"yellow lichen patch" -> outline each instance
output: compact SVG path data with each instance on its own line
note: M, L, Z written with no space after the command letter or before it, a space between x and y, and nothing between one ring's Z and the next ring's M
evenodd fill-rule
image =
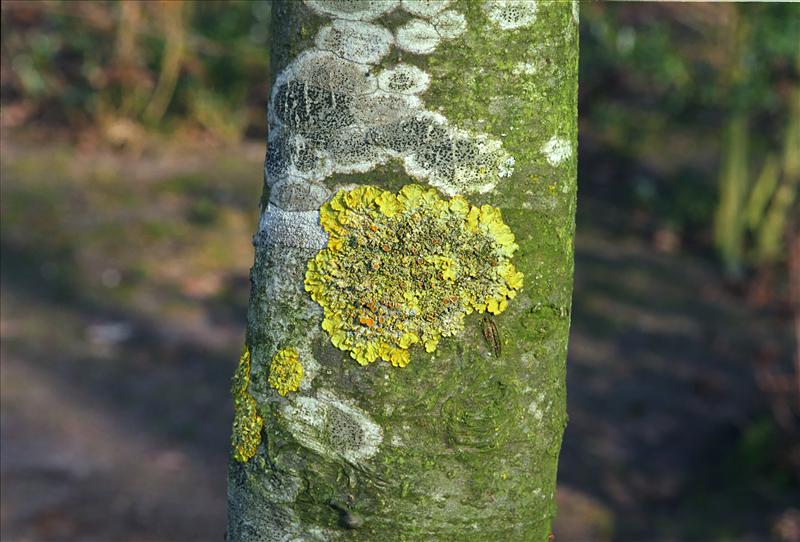
M410 358L408 350L415 344L423 345L427 352L433 352L442 337L451 336L463 329L464 317L473 312L500 314L522 286L523 276L510 261L518 247L498 208L487 205L476 207L460 196L444 200L433 190L412 184L403 187L397 195L368 185L340 191L320 209L320 222L329 236L328 245L309 262L304 287L324 310L323 329L329 334L333 345L347 352L363 366L380 358L397 366L406 366Z
M304 371L299 359L299 355L297 350L293 348L287 348L281 350L272 358L268 382L281 396L285 396L289 391L297 391L304 375Z
M234 404L234 416L232 436L233 458L241 462L246 462L254 456L261 441L261 432L263 425L263 420L258 413L256 402L248 390L250 378L250 353L246 346L239 360L239 365L234 375L232 385L232 392Z

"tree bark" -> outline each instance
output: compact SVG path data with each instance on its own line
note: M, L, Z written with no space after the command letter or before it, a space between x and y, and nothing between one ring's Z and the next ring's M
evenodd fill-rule
M255 254L245 351L234 381L235 418L229 476L229 541L324 540L547 540L555 507L556 468L566 417L565 365L571 305L576 177L578 38L577 3L515 1L285 0L273 3L272 93L269 105L269 137L259 230L254 237ZM377 296L350 306L359 292ZM408 280L408 294L389 299Z

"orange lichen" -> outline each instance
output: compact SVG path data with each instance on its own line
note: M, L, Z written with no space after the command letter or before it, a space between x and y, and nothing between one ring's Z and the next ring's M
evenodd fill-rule
M415 344L422 344L428 352L434 351L441 337L451 336L462 329L464 316L474 311L500 314L522 286L523 276L510 261L517 248L513 233L503 221L499 210L489 205L474 207L459 195L445 201L434 191L413 184L403 187L397 195L368 185L341 191L320 209L320 222L329 236L328 245L309 262L304 287L324 309L323 329L329 333L333 344L364 365L379 358L404 367L410 359L408 349Z

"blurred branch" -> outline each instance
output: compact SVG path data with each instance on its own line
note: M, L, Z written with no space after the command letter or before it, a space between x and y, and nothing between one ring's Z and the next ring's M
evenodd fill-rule
M739 13L735 20L736 28L731 34L731 60L727 74L732 95L727 132L722 147L722 165L719 180L719 198L714 220L714 242L728 274L733 278L741 279L746 264L764 267L786 260L787 232L791 217L797 213L796 204L800 180L800 105L800 89L795 81L783 106L786 112L780 156L774 151L766 154L760 174L753 180L750 175L749 158L750 141L756 137L748 126L751 118L756 118L759 112L753 108L750 94L755 72L753 48L757 46L753 22Z
M0 3L0 12L12 16L28 19L43 18L55 16L68 16L80 19L93 28L105 31L113 31L115 22L113 18L108 17L107 2L82 1L66 2L55 0L45 0L34 2L27 0L5 0Z
M130 81L135 78L129 75L138 71L142 63L140 56L139 38L142 15L140 2L124 1L119 4L119 22L116 33L116 43L115 52L117 67L131 83L130 90L122 94L122 102L120 108L124 116L130 116L137 109L136 105L140 102L142 94L139 90L141 86L138 81Z
M800 235L796 222L791 229L790 236L789 273L789 293L794 319L795 347L795 356L794 365L797 400L797 409L800 413Z
M746 116L740 112L729 121L724 145L722 166L719 184L719 203L715 214L714 231L715 242L729 274L737 277L741 272L742 250L744 224L742 214L746 193L748 160L747 162L748 125Z
M771 197L775 190L780 178L780 171L777 157L773 152L766 157L761 171L753 187L751 195L745 211L745 217L747 226L752 229L758 227L764 215Z
M162 118L171 100L175 90L185 50L185 39L184 2L176 2L162 1L160 3L162 16L161 21L166 38L165 48L158 83L149 103L144 112L144 119L151 124L157 124Z

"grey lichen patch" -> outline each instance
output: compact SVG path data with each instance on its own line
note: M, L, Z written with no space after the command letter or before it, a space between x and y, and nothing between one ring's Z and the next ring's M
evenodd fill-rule
M411 94L420 94L427 90L430 83L430 79L429 75L415 66L401 63L391 68L384 70L378 74L378 86L383 90L390 93Z
M333 459L344 459L349 462L355 464L374 456L383 440L383 430L363 410L337 397L330 391L320 390L316 397L302 396L283 407L282 418L287 428L300 444L326 457Z
M406 51L416 54L429 54L433 52L440 43L441 38L435 27L429 22L419 19L412 19L397 30L397 46Z
M369 21L377 18L384 14L393 10L398 4L400 0L306 0L306 4L319 14L338 18L363 21Z
M503 148L501 142L482 134L476 134L452 127L443 115L428 111L422 111L417 114L403 119L383 130L373 132L373 140L391 151L402 156L404 168L413 178L424 179L448 195L463 193L485 193L493 189L499 180L511 176L515 160Z
M331 191L323 185L310 183L303 179L295 176L286 175L272 182L272 186L269 202L280 209L288 211L311 211L318 210L321 205L331 197Z
M448 2L406 2L403 10L429 19L414 18L393 32L371 20L398 7L398 2L326 2L307 0L306 4L318 13L334 18L319 30L313 47L300 54L277 77L271 96L269 117L270 133L265 173L270 192L269 202L287 211L298 211L295 194L301 193L303 184L316 201L328 195L323 182L334 174L365 173L392 160L399 160L408 174L439 188L448 195L489 191L513 170L513 159L503 148L502 142L487 135L455 127L444 116L426 109L421 97L430 84L430 77L421 69L406 63L391 65L376 75L375 68L388 54L393 46L417 54L431 54L442 41L455 39L466 30L466 18L455 10L444 10Z
M544 154L548 162L552 166L557 166L572 157L572 147L571 142L564 138L555 135L543 145L541 150Z
M544 393L539 393L536 400L534 400L527 406L527 411L534 421L534 423L541 423L544 417L550 410L552 406L552 401L546 401L546 397Z
M513 30L531 25L536 20L537 5L536 0L486 0L484 3L484 8L488 16L492 22L504 30Z
M315 41L316 47L321 50L330 51L348 60L360 63L374 64L379 62L383 57L387 55L394 40L392 33L382 26L363 22L335 19L333 23L320 29Z
M512 75L518 75L522 74L527 75L532 75L536 74L538 68L536 63L528 61L523 61L515 64L512 70Z
M451 0L401 0L401 8L413 15L425 18L431 17L439 13L451 4Z
M319 224L319 211L315 210L305 211L291 211L282 209L275 205L269 204L262 214L259 226L259 234L275 246L315 249L323 248L327 243L327 236Z
M412 19L396 30L396 43L399 48L412 53L424 55L432 53L442 41L457 38L466 30L466 20L462 14L453 10L449 10L432 16L429 21L418 19Z
M436 30L443 39L449 40L457 38L466 31L467 24L464 16L460 13L452 10L448 10L433 17L431 21Z

